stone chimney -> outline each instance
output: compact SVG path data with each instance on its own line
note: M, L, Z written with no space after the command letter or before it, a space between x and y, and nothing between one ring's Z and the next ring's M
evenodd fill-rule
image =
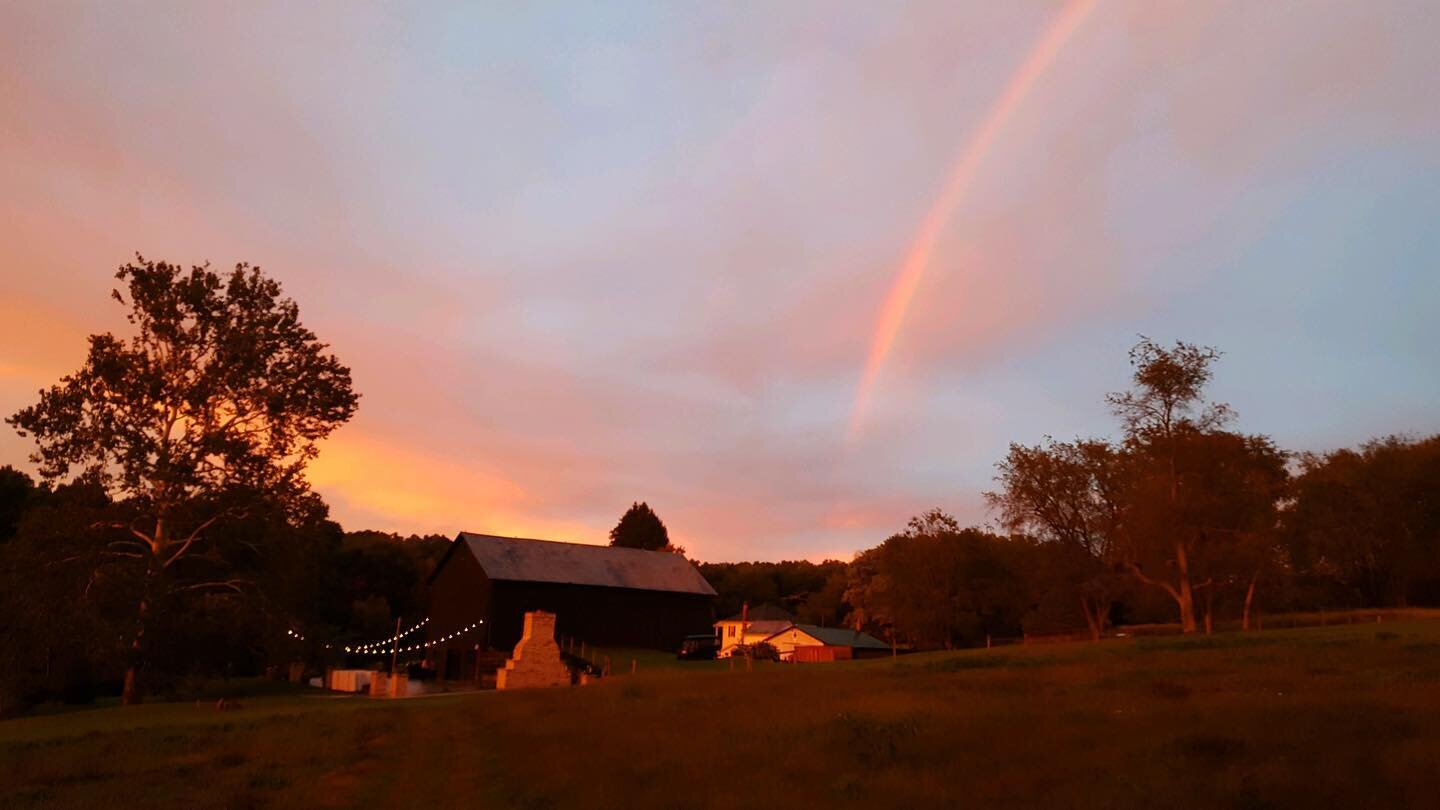
M569 669L562 659L560 650L555 640L555 614L542 611L525 613L523 635L503 668L497 669L496 687L501 690L507 689L569 686L571 681Z

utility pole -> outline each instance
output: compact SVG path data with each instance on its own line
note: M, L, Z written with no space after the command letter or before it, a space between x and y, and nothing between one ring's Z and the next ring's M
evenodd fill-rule
M746 668L747 672L751 670L753 661L753 651L746 645L746 636L748 629L748 600L742 603L742 616L739 642L745 651Z
M396 677L397 671L398 649L398 643L401 625L401 617L397 617L396 624L395 635L392 641L392 667L390 673L392 679Z

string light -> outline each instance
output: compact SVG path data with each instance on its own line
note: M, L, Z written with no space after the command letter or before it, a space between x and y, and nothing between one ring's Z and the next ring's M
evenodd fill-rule
M481 619L455 631L431 641L426 641L388 650L398 653L421 651L444 643L474 630L485 622ZM372 643L355 647L347 646L343 649L348 653L386 652L387 647L430 621L427 617L419 624L404 632L384 641Z
M431 620L427 617L412 627L396 635L381 641L372 642L352 647L346 647L346 652L369 652L378 651L409 635L419 629L427 625Z

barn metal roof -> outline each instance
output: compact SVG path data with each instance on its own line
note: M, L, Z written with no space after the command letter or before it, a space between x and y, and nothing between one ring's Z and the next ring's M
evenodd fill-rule
M462 532L456 542L463 541L490 578L495 580L558 583L672 592L714 596L716 592L692 564L681 555L665 552L544 540L513 538Z

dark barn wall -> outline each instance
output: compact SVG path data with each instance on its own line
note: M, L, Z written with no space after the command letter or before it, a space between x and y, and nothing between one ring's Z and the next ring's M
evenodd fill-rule
M486 621L478 630L431 649L427 659L442 677L469 677L452 671L473 669L477 643L481 650L511 651L523 632L523 613L541 609L557 615L557 635L593 644L676 650L686 635L711 632L713 619L713 597L708 595L569 584L491 580L473 554L462 543L453 550L429 583L429 617L427 636L431 641L482 618Z
M431 649L425 657L441 677L460 678L471 677L476 645L485 650L490 645L492 590L492 583L472 554L463 548L456 548L438 571L429 586L429 610L430 624L426 626L427 640L434 640L481 619L486 622L475 630Z
M556 635L594 644L676 650L686 635L709 632L713 620L712 597L707 595L548 583L494 581L491 642L497 649L509 649L518 641L523 629L523 614L528 611L543 610L556 613Z

